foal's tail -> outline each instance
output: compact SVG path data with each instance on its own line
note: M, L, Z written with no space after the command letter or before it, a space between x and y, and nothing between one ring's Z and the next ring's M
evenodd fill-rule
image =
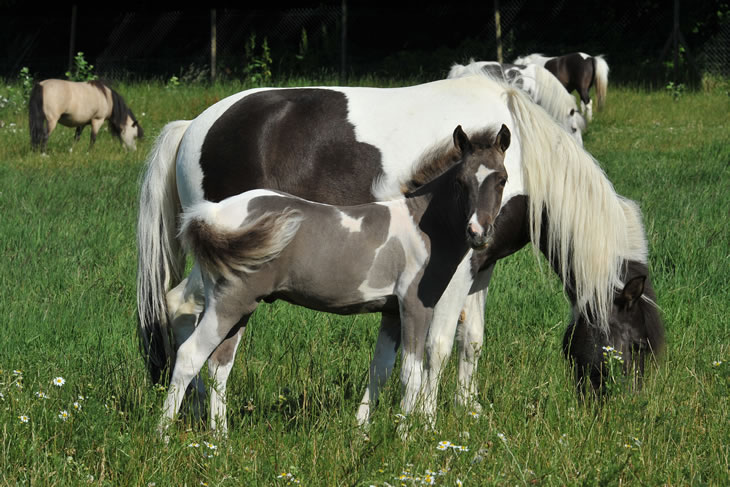
M594 73L596 93L597 108L601 108L604 107L607 91L609 68L607 63L601 55L594 57Z
M244 221L239 227L230 227L223 224L217 218L217 213L225 211L219 203L203 202L194 206L183 214L180 235L184 245L206 272L222 276L228 279L255 272L264 264L278 257L295 236L303 218L298 211L290 209L280 213L268 212L249 221Z
M137 236L138 258L137 285L137 300L140 340L147 367L154 382L160 382L173 352L168 330L166 293L171 287L179 282L184 272L185 255L177 239L177 217L180 210L180 202L177 194L175 161L179 144L190 122L183 120L168 123L162 130L146 162L146 167L141 183Z
M30 94L29 105L29 126L31 145L33 149L41 148L48 135L48 129L45 114L43 108L43 88L39 83L35 83Z

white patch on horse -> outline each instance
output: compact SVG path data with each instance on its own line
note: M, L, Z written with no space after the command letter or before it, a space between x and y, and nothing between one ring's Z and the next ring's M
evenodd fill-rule
M476 177L479 185L480 186L487 177L492 173L496 172L495 170L487 168L486 166L482 165L480 165L480 166L476 173Z
M343 227L349 230L350 233L358 233L362 231L361 228L364 217L362 216L356 219L348 215L340 210L337 211L340 213L341 218L340 222Z

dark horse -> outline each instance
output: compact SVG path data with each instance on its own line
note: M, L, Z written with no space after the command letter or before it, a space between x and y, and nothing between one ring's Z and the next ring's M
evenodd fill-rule
M34 84L29 101L29 124L31 145L34 149L41 148L42 152L46 151L47 141L58 123L70 127L76 127L75 141L79 141L84 126L91 125L90 146L94 144L98 132L105 120L109 120L110 132L116 137L129 149L136 150L135 139L144 137L142 128L121 95L100 81L77 82L55 79L48 79Z
M408 414L421 404L428 418L435 418L435 398L418 397L430 357L423 357L426 334L438 328L440 320L455 321L473 280L470 263L472 253L489 247L507 176L502 160L511 140L509 130L503 125L490 147L471 142L459 125L452 134L459 161L439 176L401 199L351 206L336 206L313 202L279 192L260 189L229 197L218 203L203 201L185 210L182 216L181 237L193 256L204 287L205 310L193 334L179 348L160 427L163 431L181 404L186 388L218 346L245 326L260 301L283 300L312 309L343 314L381 312L400 322L404 360L401 372L403 413ZM234 347L229 362L216 371L216 387L211 395L211 428L226 432L226 383L233 360ZM427 391L435 390L429 383L423 388Z
M588 121L592 120L592 103L589 92L591 87L595 85L597 108L604 106L607 91L609 68L602 56L593 56L580 52L554 57L547 57L540 54L532 54L515 60L514 64L538 64L554 74L565 87L568 92L578 91L581 101L581 109Z
M562 280L575 316L584 316L589 326L608 336L616 313L614 297L638 271L645 275L644 295L633 304L643 312L633 316L629 326L645 337L646 346L639 351L649 356L659 351L662 324L652 299L653 291L647 268L648 252L641 212L635 203L620 196L597 163L565 130L520 90L485 76L471 76L400 88L324 87L281 89L255 89L235 94L209 107L193 121L174 121L164 127L150 154L141 187L138 226L138 313L143 352L153 380L164 380L174 360L175 350L193 331L203 304L203 286L181 286L186 257L177 235L180 211L203 201L216 202L251 189L270 188L329 204L349 205L396 198L413 179L425 182L441 172L424 173L429 158L451 164L456 160L442 157L431 149L442 147L457 124L473 135L506 124L513 136L504 163L509 176L495 228L494 244L473 259L476 280L463 306L464 318L456 334L457 321L439 323L439 333L429 334L426 346L430 357L440 357L432 370L439 372L456 339L459 346L457 403L478 409L475 372L484 339L484 310L488 285L496 262L529 244L545 255ZM370 381L357 417L362 421L368 420L369 407L393 366L399 344L399 323L384 315L370 371ZM234 347L239 337L233 337L209 358L208 370L215 370L229 359L224 351Z

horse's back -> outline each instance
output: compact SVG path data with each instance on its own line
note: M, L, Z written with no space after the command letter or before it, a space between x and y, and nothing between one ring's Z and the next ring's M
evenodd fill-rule
M511 123L509 112L496 85L484 79L439 81L404 88L314 87L253 90L236 94L213 105L193 121L180 144L177 160L178 190L183 207L204 199L215 201L254 188L277 189L316 201L344 205L373 201L372 182L384 174L390 189L397 189L396 180L409 172L412 166L429 148L450 138L455 126L460 124L467 130L478 130L489 124Z
M76 82L58 79L47 79L39 83L43 89L44 112L49 119L56 120L63 125L73 127L86 125L93 119L105 119L111 114L111 106L105 92L99 86L86 82Z

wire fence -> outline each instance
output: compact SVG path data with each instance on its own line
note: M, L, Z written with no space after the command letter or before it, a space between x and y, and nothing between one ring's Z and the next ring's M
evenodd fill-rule
M355 76L443 78L453 62L496 59L495 2L466 10L462 4L428 3L418 8L408 6L384 8L356 5L343 10L341 2L306 8L217 9L215 13L216 41L216 71L220 77L245 77L252 63L263 56L264 41L269 52L271 72L275 76L339 74L345 45L346 72ZM673 8L656 2L617 2L610 8L599 2L503 0L499 2L504 62L535 51L551 55L577 51L606 55L613 80L629 82L660 81L672 76L698 77L705 73L730 76L730 22L688 6L682 18L681 31L689 44L680 54L681 69L675 69L672 52ZM37 77L63 77L74 54L81 50L99 74L112 78L166 78L174 75L186 81L208 79L211 60L211 10L206 8L179 10L140 8L133 10L100 10L82 5L76 9L74 37L71 6L43 13L28 9L0 16L0 77L13 78L24 65Z

